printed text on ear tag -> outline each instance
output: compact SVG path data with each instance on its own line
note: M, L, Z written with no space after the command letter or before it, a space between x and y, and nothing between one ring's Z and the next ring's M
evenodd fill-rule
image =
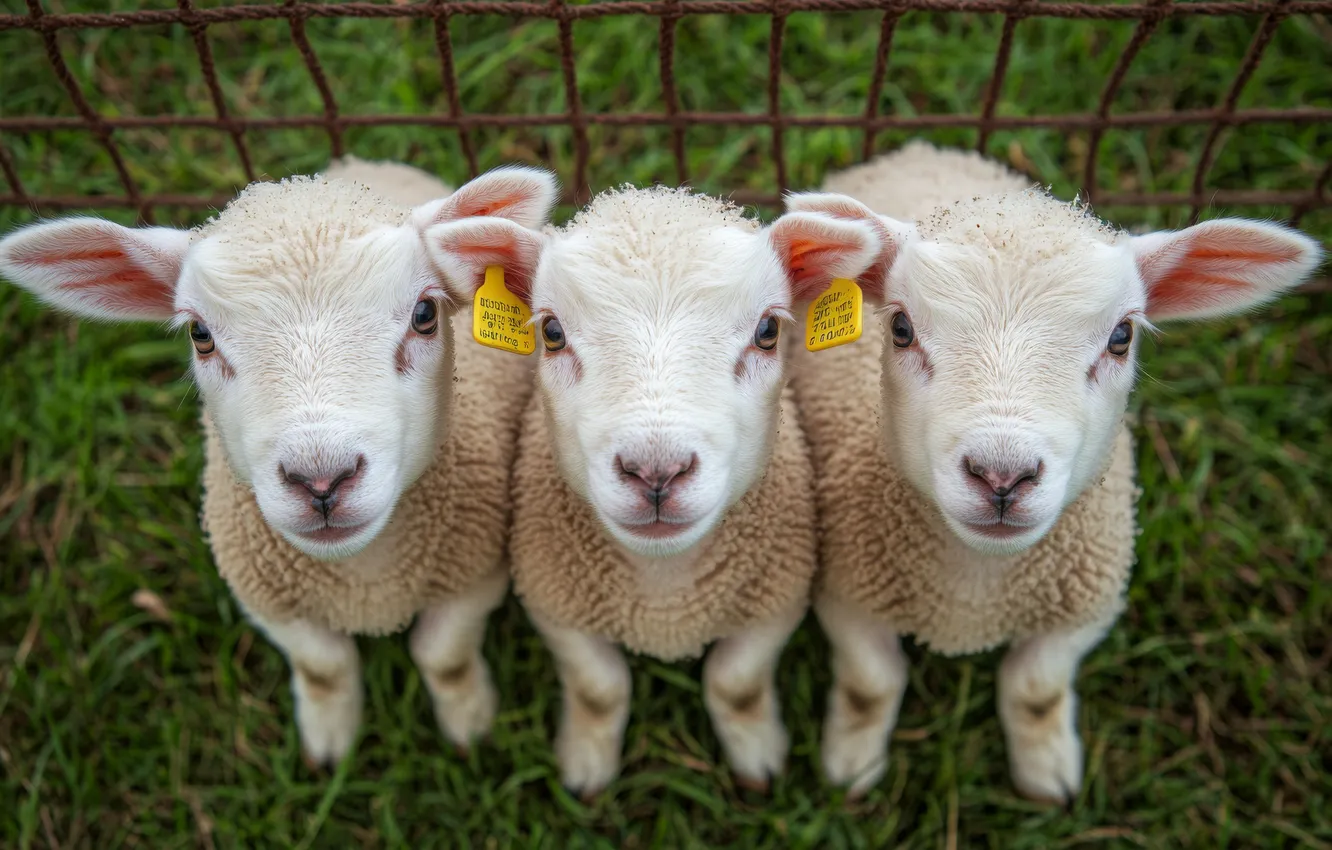
M505 286L503 269L498 266L491 266L486 269L484 284L477 290L474 301L473 324L473 334L475 341L485 346L529 356L536 350L535 329L532 325L530 309Z
M854 280L836 277L825 292L809 305L805 331L806 348L810 351L818 351L856 341L862 334L863 292Z

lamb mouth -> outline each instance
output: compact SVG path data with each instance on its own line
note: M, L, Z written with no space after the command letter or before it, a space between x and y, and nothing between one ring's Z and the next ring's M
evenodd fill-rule
M304 540L323 544L344 542L362 533L366 529L366 524L351 526L337 526L327 525L311 531L299 531L293 533Z
M648 523L632 525L621 523L621 526L631 534L635 536L651 539L665 539L679 536L694 526L694 522L672 522L657 520Z
M968 522L962 523L970 531L981 536L997 540L1008 539L1028 533L1032 530L1031 526L1014 525L1000 521L988 524L983 524Z

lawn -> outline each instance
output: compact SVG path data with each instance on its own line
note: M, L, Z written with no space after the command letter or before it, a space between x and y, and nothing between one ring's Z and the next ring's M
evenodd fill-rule
M185 377L189 341L152 326L79 326L0 284L0 846L15 847L815 846L820 847L1332 847L1332 295L1324 283L1235 322L1169 329L1146 347L1144 377L1133 404L1141 484L1139 557L1128 612L1080 673L1080 724L1088 752L1085 790L1067 812L1026 803L1011 791L994 703L996 653L951 661L917 651L888 776L865 800L849 803L819 778L817 734L828 677L824 640L811 621L794 639L779 675L794 746L787 776L764 798L738 790L719 758L697 687L698 666L635 661L635 695L622 779L590 806L561 791L549 742L559 698L550 660L513 602L493 620L487 647L505 701L491 742L462 760L443 744L402 637L363 641L368 694L364 731L355 754L334 773L313 774L301 764L284 661L240 617L199 536L198 400ZM93 106L107 115L212 114L190 33L170 27L62 33L61 49ZM446 109L431 25L423 21L311 20L308 33L345 113L421 113ZM977 111L1003 24L998 17L908 13L899 24L881 109L897 115ZM464 15L452 22L462 102L469 112L560 112L565 108L555 23ZM1019 24L999 115L1090 111L1135 24L1032 19ZM1164 22L1130 71L1114 111L1208 108L1222 99L1257 19L1184 17ZM781 96L787 113L861 113L881 14L793 15L788 22ZM702 16L680 22L676 76L684 109L764 111L769 18ZM216 26L208 30L228 106L239 115L319 115L323 105L283 21ZM659 110L656 19L607 17L575 24L579 89L586 112ZM1250 124L1226 132L1208 184L1234 190L1307 188L1332 157L1332 125ZM145 192L226 194L246 181L228 135L214 130L120 130L130 170ZM1282 22L1239 107L1332 106L1332 21L1299 15ZM1103 189L1187 191L1206 127L1110 130L1099 152ZM29 192L63 195L120 191L104 151L89 133L2 134ZM700 189L773 189L768 127L690 129L689 175ZM0 116L74 114L34 32L0 30ZM668 128L592 127L590 186L675 179ZM1088 152L1085 132L995 132L988 151L1072 196ZM459 182L467 173L455 130L361 127L346 131L347 148L366 158L403 158ZM473 133L481 168L511 161L544 162L571 176L574 142L569 129L514 128ZM793 128L784 143L792 186L816 186L823 173L859 158L860 131ZM328 160L328 134L315 129L249 133L255 168L272 177L317 169ZM1124 226L1186 224L1188 209L1100 209ZM44 0L50 12L130 8L126 0ZM1301 225L1332 241L1332 209L1308 214ZM1288 208L1209 208L1203 215L1286 216ZM973 130L927 133L939 143L974 145ZM0 207L0 231L32 219L26 210ZM161 223L198 222L188 210L159 208ZM22 0L0 0L0 12L27 13ZM877 145L889 150L906 136L885 131Z

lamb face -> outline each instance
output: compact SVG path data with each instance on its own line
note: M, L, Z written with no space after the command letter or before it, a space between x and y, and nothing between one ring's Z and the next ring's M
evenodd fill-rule
M1114 234L1069 206L1035 191L962 206L925 223L905 242L886 280L881 317L889 340L883 351L883 409L894 414L881 418L892 457L917 488L932 499L953 531L974 547L998 553L1020 550L1040 539L1103 466L1133 383L1137 343L1133 328L1143 328L1147 296L1128 253L1113 249Z
M452 340L444 311L451 294L431 272L419 234L406 221L408 211L376 203L353 184L306 180L253 187L206 229L186 257L173 304L177 321L187 324L196 347L193 372L236 476L253 488L266 520L309 554L335 557L358 550L383 529L405 484L415 480L431 457L447 412ZM324 211L317 220L299 213L302 207Z
M707 534L729 506L753 485L767 460L782 369L777 343L790 300L779 267L752 225L735 215L708 210L701 199L643 192L601 199L592 214L613 203L624 206L623 229L587 219L551 242L534 290L533 302L546 352L538 372L551 416L561 469L576 493L588 500L609 532L629 549L648 555L683 551ZM700 206L700 221L689 221L690 205ZM634 223L630 208L637 208L643 218Z
M412 208L395 205L356 183L312 177L252 185L212 221L193 232L125 228L95 219L69 219L27 227L0 242L0 272L46 300L86 316L116 319L154 318L187 327L194 346L193 374L237 478L252 487L265 520L293 545L313 557L336 560L359 552L387 525L399 498L429 464L446 428L452 391L453 341L448 316L470 299L480 279L442 274L430 252L434 229L462 217L506 214L533 227L542 223L554 197L553 181L541 171L505 169L483 176L453 195Z
M524 290L543 342L538 373L561 471L573 491L589 503L612 538L636 556L661 557L683 553L704 539L730 508L760 479L770 454L783 375L782 332L791 322L793 305L834 276L854 276L878 254L873 227L808 215L787 216L765 229L728 204L683 190L659 189L605 192L563 229L545 234L539 266L529 290Z
M1223 315L1266 301L1304 278L1318 264L1319 247L1304 235L1277 225L1239 220L1216 220L1177 232L1132 236L1112 230L1080 207L1030 191L960 202L915 225L875 215L857 201L834 195L796 196L789 207L857 220L878 220L886 248L865 292L882 305L878 313L885 326L882 397L885 444L893 462L936 507L954 533L974 549L996 555L1014 554L1041 540L1068 506L1101 474L1135 380L1138 342L1154 321Z

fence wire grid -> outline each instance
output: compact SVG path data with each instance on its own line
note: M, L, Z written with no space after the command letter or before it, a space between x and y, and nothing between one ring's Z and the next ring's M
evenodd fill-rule
M1293 224L1311 211L1332 206L1332 161L1328 161L1307 188L1274 190L1208 188L1208 177L1226 129L1257 123L1319 124L1332 129L1332 108L1310 105L1282 108L1239 108L1240 99L1280 23L1290 16L1332 14L1332 0L1149 0L1140 3L1052 2L1041 0L595 0L591 2L500 0L422 0L418 2L285 2L199 9L192 0L176 0L176 8L110 13L54 13L44 8L41 0L25 0L27 14L0 14L0 32L25 29L40 36L47 60L78 115L0 116L0 168L8 187L0 204L43 210L107 207L127 207L151 224L154 207L221 208L231 196L144 193L133 177L115 136L122 130L185 128L207 129L226 134L249 181L259 174L247 140L247 133L296 128L322 128L335 157L348 152L343 133L354 127L425 126L455 130L471 176L479 173L474 133L483 128L568 127L573 133L573 166L566 202L582 203L588 199L589 126L667 127L677 180L689 182L685 131L694 126L769 127L775 192L736 191L730 196L742 203L775 207L790 186L782 136L788 128L844 127L862 132L861 157L870 158L880 133L955 128L976 130L976 148L984 153L995 131L1033 129L1086 132L1089 147L1082 179L1082 196L1094 204L1137 207L1188 206L1194 221L1208 205L1285 207ZM425 19L432 22L447 110L436 114L345 114L334 94L327 72L305 32L308 20L343 17L374 19ZM111 116L97 112L61 53L61 39L73 30L157 27L183 26L192 37L214 115ZM1002 30L978 114L883 115L880 105L898 21L912 11L1002 16ZM1136 22L1133 34L1101 88L1094 112L1007 117L996 113L1019 22L1038 17ZM559 57L567 108L558 114L466 113L460 96L450 21L469 15L549 19L557 24ZM1165 20L1185 16L1242 16L1254 21L1252 37L1222 98L1212 108L1112 113L1115 98L1139 52ZM780 96L783 40L789 16L800 12L882 12L866 103L859 115L802 115L783 112ZM687 15L769 15L766 113L683 110L675 78L677 27ZM211 25L284 19L323 104L322 114L249 118L228 108L208 36ZM612 16L657 18L662 109L655 112L588 112L583 109L575 64L574 23ZM1188 192L1107 191L1098 184L1097 154L1108 129L1195 126L1208 128ZM67 195L28 192L4 135L70 130L90 132L109 157L123 194Z

